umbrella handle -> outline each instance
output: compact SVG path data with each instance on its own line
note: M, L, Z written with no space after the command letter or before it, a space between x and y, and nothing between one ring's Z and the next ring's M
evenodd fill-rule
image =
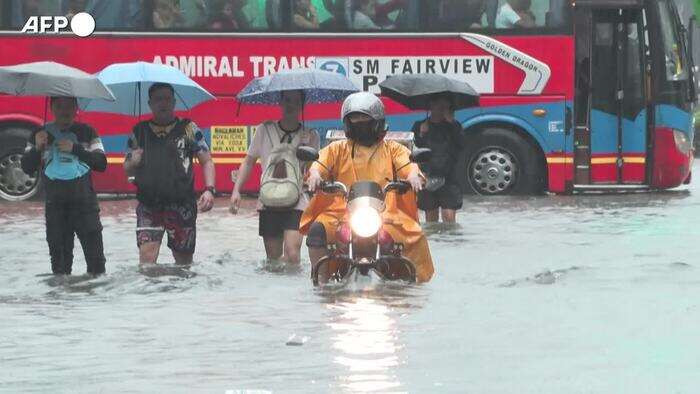
M43 119L44 123L43 127L46 128L47 118L48 103L49 99L47 95L45 98L44 107L44 115Z

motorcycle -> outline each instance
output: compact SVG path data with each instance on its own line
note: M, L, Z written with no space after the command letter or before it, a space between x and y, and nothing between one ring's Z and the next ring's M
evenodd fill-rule
M378 183L370 181L360 181L352 184L349 191L346 185L333 179L322 182L319 188L322 193L340 195L345 199L348 212L348 221L340 224L336 232L336 243L328 245L328 254L320 259L312 268L311 276L314 286L319 286L319 275L324 269L328 271L329 280L342 282L351 277L354 272L367 277L373 271L381 280L388 281L402 280L411 283L416 282L416 269L414 263L402 255L403 244L395 242L385 229L381 214L385 209L385 198L389 192L404 194L411 190L411 185L407 181L397 179L398 171L411 163L423 163L430 160L431 153L430 149L415 149L410 157L410 162L395 170L393 179L382 188ZM319 155L314 148L303 146L298 148L296 154L298 159L304 162L316 162L332 173L324 164L318 161Z

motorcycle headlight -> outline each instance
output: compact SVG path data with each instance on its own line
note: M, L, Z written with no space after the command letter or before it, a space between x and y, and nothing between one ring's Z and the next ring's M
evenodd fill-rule
M353 211L350 216L350 224L352 231L361 237L366 238L376 235L381 227L382 221L380 214L373 208L366 206L364 207L360 207Z

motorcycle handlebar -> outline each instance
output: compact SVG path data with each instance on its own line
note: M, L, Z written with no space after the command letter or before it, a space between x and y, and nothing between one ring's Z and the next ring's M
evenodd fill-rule
M399 180L390 182L385 186L383 191L385 194L389 192L394 190L400 194L404 194L411 190L412 186L408 181L404 180Z
M348 191L346 186L342 182L337 182L323 181L320 186L320 190L328 194L333 194L340 193L347 196Z

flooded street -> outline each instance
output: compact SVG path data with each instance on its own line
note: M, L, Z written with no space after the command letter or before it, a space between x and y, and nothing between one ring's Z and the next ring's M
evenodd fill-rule
M621 393L697 392L700 352L697 331L700 320L700 187L697 183L672 192L611 196L552 196L532 198L467 198L456 229L428 228L437 274L430 283L418 286L374 285L367 290L320 291L312 289L307 261L302 272L288 273L264 265L253 201L247 201L241 216L228 215L226 198L219 198L213 211L199 216L196 264L189 270L168 267L145 276L137 271L134 200L101 201L108 275L95 279L55 278L47 274L50 270L41 203L0 203L0 268L0 392L225 392L229 390L264 390L276 392L351 392L378 391L508 393ZM77 240L73 273L84 274L85 266ZM171 253L163 246L160 262L173 263Z

